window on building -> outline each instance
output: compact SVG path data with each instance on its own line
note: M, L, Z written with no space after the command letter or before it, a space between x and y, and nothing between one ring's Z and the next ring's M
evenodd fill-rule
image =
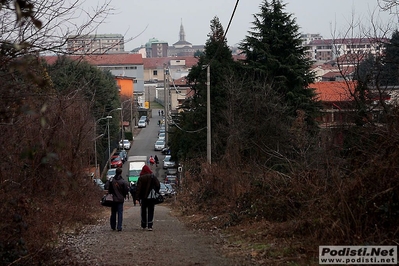
M157 76L157 70L153 70L153 75L156 76Z

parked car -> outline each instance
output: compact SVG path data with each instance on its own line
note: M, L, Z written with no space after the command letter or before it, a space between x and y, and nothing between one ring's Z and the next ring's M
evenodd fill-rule
M120 140L119 144L119 148L121 149L125 149L129 150L131 148L131 144L129 140L125 139L124 140Z
M110 178L115 176L116 174L116 168L112 168L111 170L110 168L107 172L107 180L110 179Z
M170 155L171 154L170 149L169 147L166 147L162 149L161 152L162 154L166 155Z
M165 146L165 141L163 140L157 140L154 145L154 150L157 151L161 151Z
M160 128L158 135L159 135L166 132L165 129L166 128Z
M169 184L165 184L165 185L169 192L169 196L173 196L176 195L176 190L174 189L172 184L168 183Z
M103 183L101 179L97 178L93 179L94 183L102 190L104 190L104 188L105 184Z
M140 119L138 122L138 127L141 128L142 128L146 127L146 120L144 119Z
M162 196L167 197L169 197L169 191L164 183L160 183L160 188L159 192Z
M166 175L166 176L164 180L165 184L172 184L176 185L178 184L178 180L176 175Z
M167 168L166 173L168 175L177 175L177 168Z
M158 137L159 140L165 140L166 136L166 134L164 133L160 133Z
M125 150L119 150L115 152L114 155L119 155L121 158L124 164L127 160L127 151Z
M123 167L123 163L122 159L119 155L115 155L111 157L111 161L110 164L111 168L121 168Z
M163 161L163 167L164 169L171 168L175 167L176 165L175 161L172 161L171 159L171 155L166 155Z

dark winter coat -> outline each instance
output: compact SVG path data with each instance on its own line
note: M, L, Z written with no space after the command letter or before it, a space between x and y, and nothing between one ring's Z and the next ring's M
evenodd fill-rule
M148 196L152 188L154 188L156 192L159 192L160 188L160 183L158 179L154 176L152 172L147 165L145 165L142 170L139 177L137 185L137 190L136 194L139 200L147 199Z
M112 178L112 182L111 183L109 179L105 185L105 190L109 190L109 193L113 194L113 198L114 202L124 202L124 200L129 191L129 184L123 179L121 175L116 175Z

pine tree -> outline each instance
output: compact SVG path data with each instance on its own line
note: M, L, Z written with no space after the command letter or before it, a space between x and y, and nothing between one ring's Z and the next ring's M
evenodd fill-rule
M305 111L307 124L313 124L313 118L316 114L319 106L313 99L315 95L314 91L306 87L314 81L314 75L311 71L312 62L306 57L304 48L301 44L301 40L298 27L295 20L292 15L284 12L285 5L278 0L269 1L265 0L260 7L260 13L254 15L254 19L253 26L246 37L240 44L240 48L246 56L246 71L252 72L258 80L265 81L272 86L284 99L288 107L288 115L294 117L298 109Z
M224 132L218 132L216 125L225 122L225 119L221 116L222 110L226 108L226 92L223 85L225 81L227 73L231 72L234 67L234 62L231 51L227 45L227 41L224 35L224 30L218 18L214 17L211 21L211 31L208 35L208 40L206 41L204 53L199 56L198 64L192 68L187 78L188 82L191 86L195 93L192 99L185 106L186 111L181 116L179 120L179 125L182 131L176 131L171 141L172 150L179 150L181 156L185 158L193 155L206 154L206 134L207 118L206 114L207 100L207 66L210 65L211 116L212 138L213 142L212 147L213 152L217 157L223 154L224 146L226 137ZM194 131L196 133L187 133Z
M392 35L390 42L386 46L385 50L384 63L382 67L382 71L380 77L379 76L380 81L378 83L382 85L392 86L399 85L399 32L395 31Z

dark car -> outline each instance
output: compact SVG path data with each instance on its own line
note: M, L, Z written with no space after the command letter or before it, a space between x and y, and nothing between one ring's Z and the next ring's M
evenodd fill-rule
M176 175L166 175L166 176L164 180L165 184L172 184L176 185L178 184L178 180Z
M114 155L119 155L121 158L123 163L125 163L127 160L127 151L125 150L119 150L115 152Z
M111 168L122 168L123 164L123 162L120 156L119 155L115 155L111 157Z

